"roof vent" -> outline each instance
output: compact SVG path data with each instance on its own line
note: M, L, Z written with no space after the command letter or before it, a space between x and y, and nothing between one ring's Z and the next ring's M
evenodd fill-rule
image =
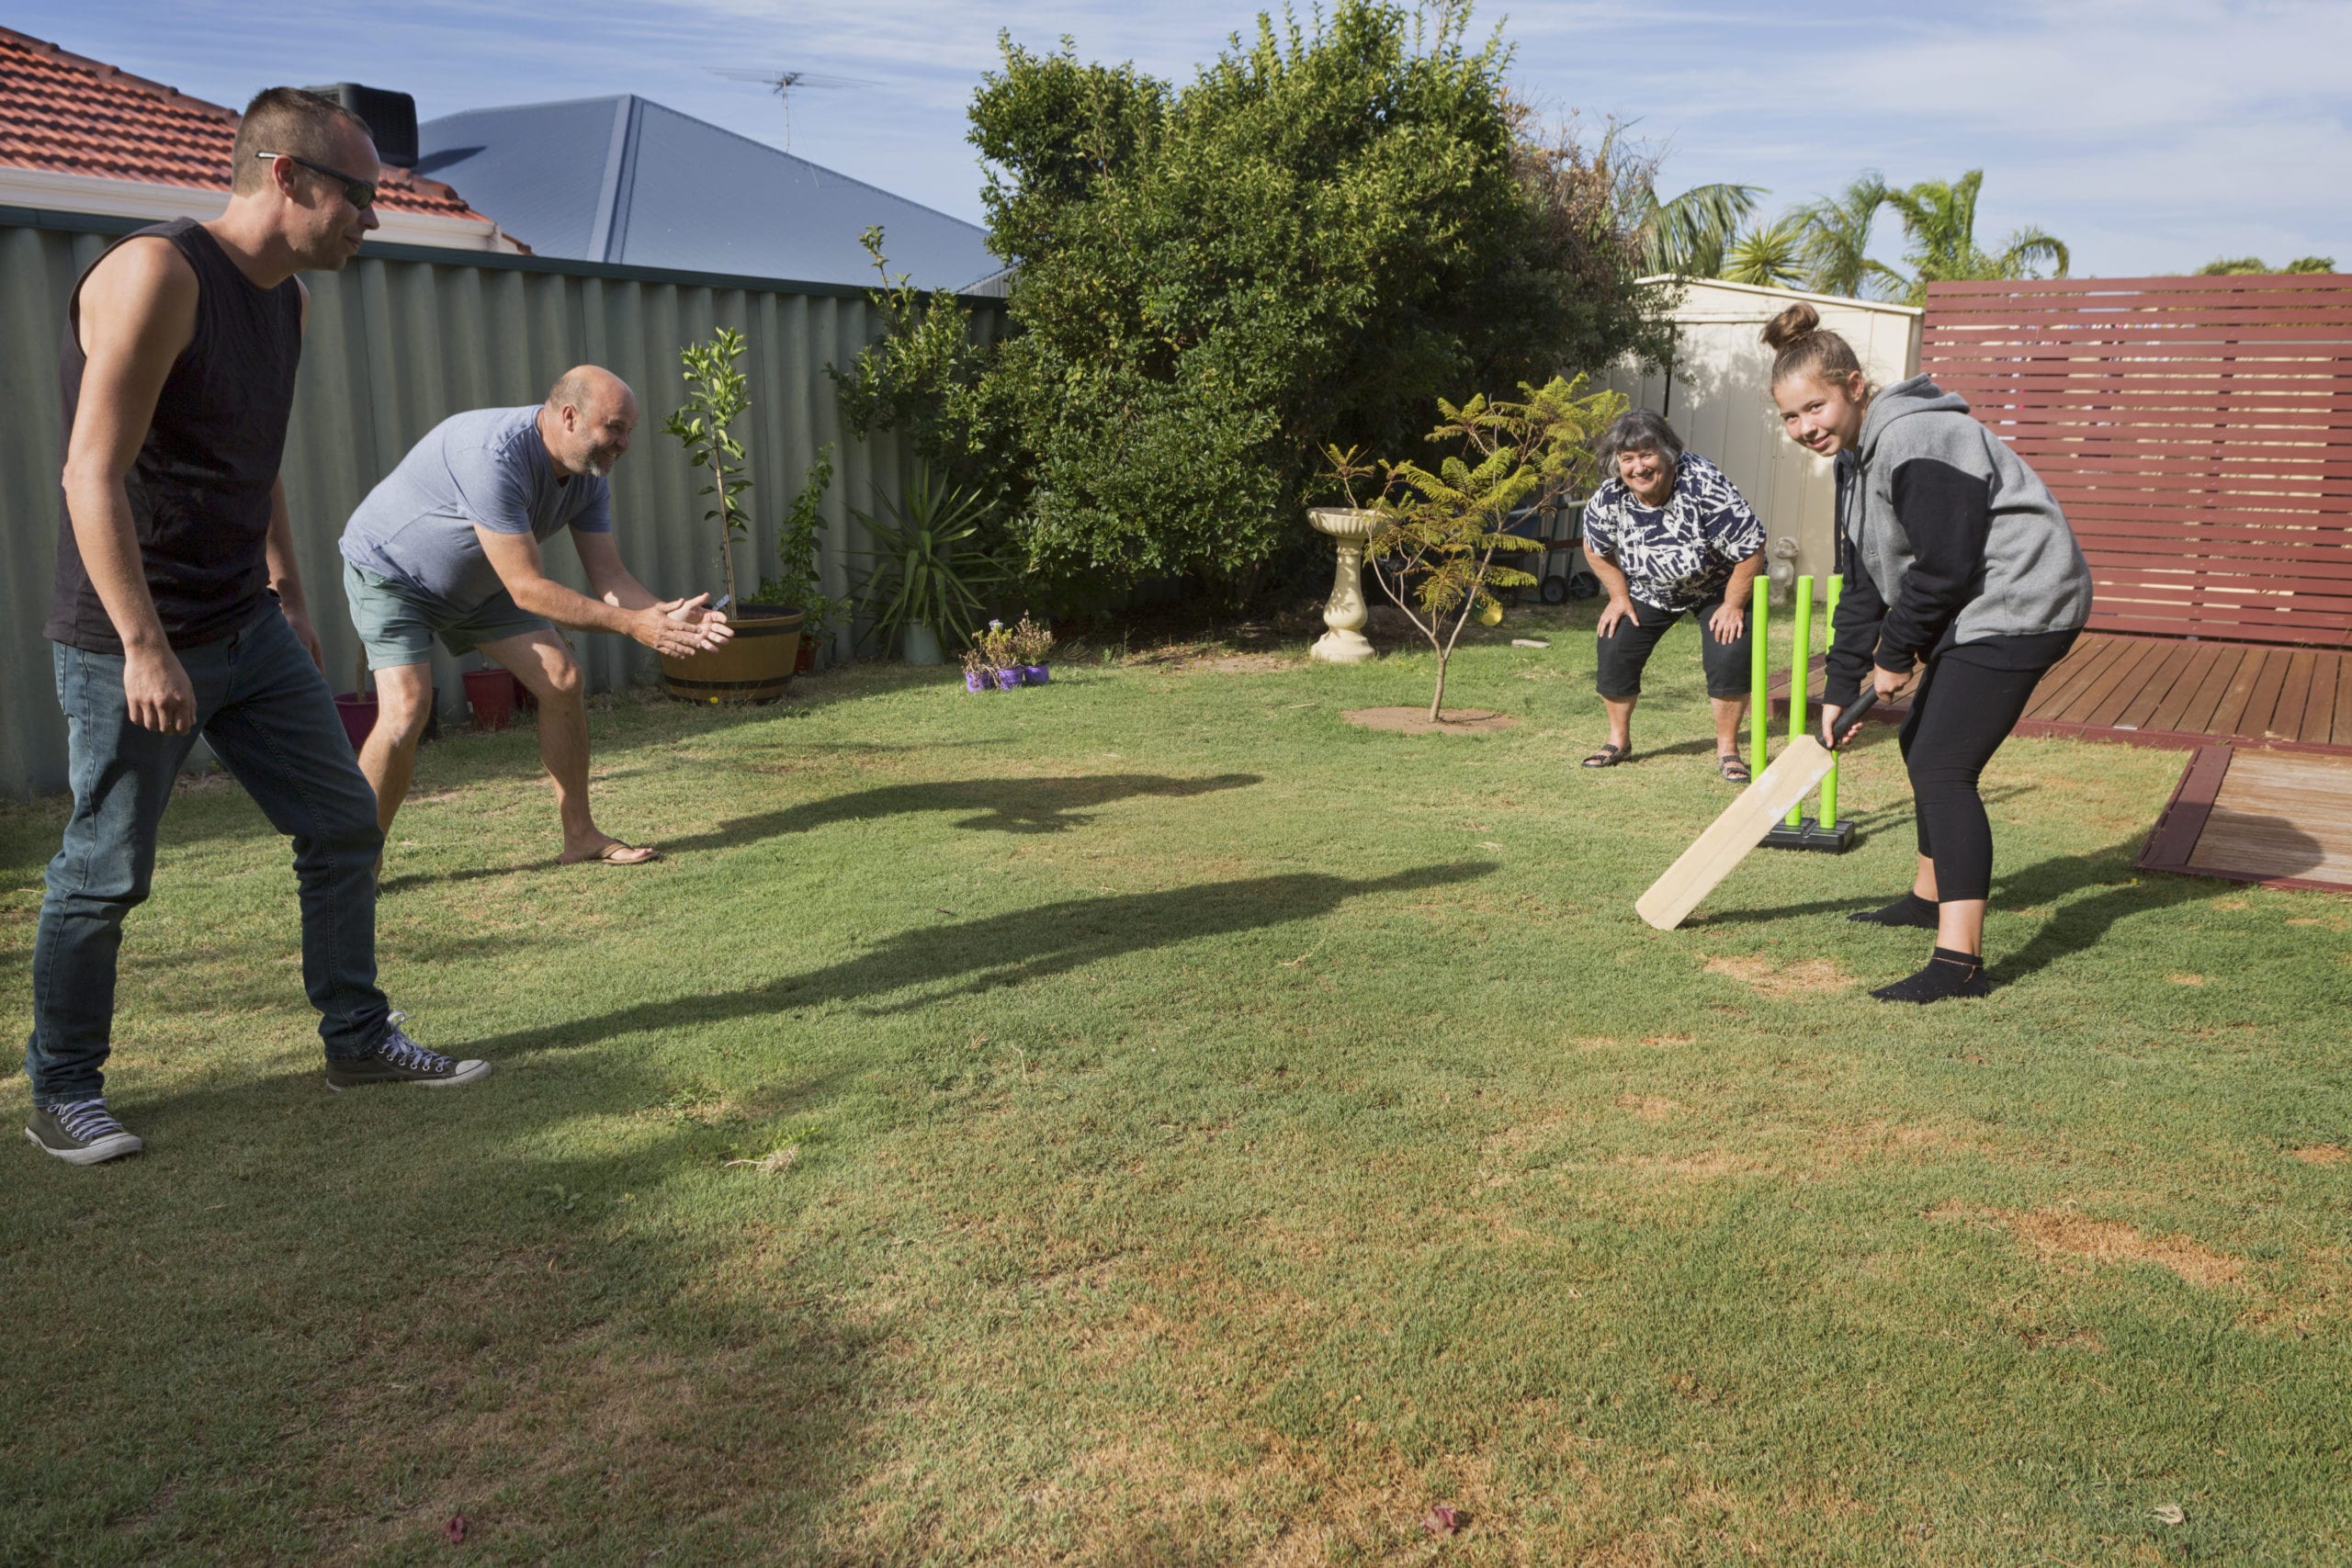
M418 160L418 136L415 103L411 95L351 83L344 83L305 89L336 103L359 117L368 126L380 160L385 164L412 169Z

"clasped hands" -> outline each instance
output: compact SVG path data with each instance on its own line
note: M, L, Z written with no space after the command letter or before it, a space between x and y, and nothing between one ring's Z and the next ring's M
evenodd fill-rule
M635 635L638 640L663 655L682 658L719 648L735 635L723 612L708 607L710 596L707 592L693 597L658 603L639 613L639 626Z

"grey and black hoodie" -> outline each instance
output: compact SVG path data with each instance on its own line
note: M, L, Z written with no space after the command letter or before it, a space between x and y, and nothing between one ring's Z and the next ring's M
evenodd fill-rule
M1871 664L1904 673L1948 647L2001 637L2078 630L2088 619L2093 596L2089 570L2060 507L2033 469L1969 412L1964 400L1918 375L1880 391L1866 412L1858 449L1837 458L1837 511L1846 574L1827 663L1824 704L1850 709Z

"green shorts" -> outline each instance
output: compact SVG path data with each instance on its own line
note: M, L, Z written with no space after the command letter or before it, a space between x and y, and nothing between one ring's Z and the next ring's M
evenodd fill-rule
M454 655L462 655L486 643L552 627L550 621L523 610L503 588L470 610L458 610L437 598L380 577L345 561L344 584L351 615L372 671L428 662L435 637Z

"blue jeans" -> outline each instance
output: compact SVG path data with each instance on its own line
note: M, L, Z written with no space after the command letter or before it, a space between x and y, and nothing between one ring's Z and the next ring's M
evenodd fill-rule
M359 771L323 677L274 604L230 637L176 652L195 691L198 729L277 829L291 837L300 887L305 989L322 1016L320 1032L330 1058L362 1057L380 1043L388 1029L389 1005L375 982L375 868L382 842L373 792ZM122 657L52 645L58 698L68 722L73 809L60 851L49 864L33 957L34 1024L25 1061L37 1106L98 1096L109 1046L121 922L149 895L160 820L194 737L140 728L127 716Z

